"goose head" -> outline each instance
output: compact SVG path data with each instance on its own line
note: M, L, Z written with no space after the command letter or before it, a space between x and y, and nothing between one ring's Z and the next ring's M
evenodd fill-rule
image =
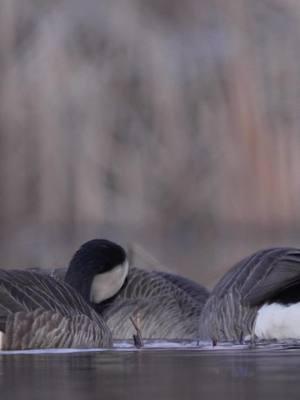
M125 250L120 245L105 239L94 239L83 244L74 255L71 260L64 280L82 294L85 300L91 303L98 304L114 296L120 290L123 285L128 273L128 262Z

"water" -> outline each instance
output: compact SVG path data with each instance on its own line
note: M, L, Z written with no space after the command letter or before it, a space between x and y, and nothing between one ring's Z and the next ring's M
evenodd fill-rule
M128 399L159 400L209 399L220 398L227 400L242 399L283 399L299 399L300 387L299 371L300 367L300 348L293 346L269 345L251 349L246 346L222 346L212 349L210 345L203 345L199 348L194 344L179 345L175 343L165 345L161 348L162 344L148 343L147 348L142 350L134 350L131 345L123 344L121 349L106 351L63 351L41 352L0 353L0 392L1 400L42 400L59 400Z

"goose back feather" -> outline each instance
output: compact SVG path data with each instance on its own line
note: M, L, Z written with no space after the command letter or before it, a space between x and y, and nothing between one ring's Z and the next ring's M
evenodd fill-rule
M179 276L157 271L146 271L135 268L131 268L126 283L114 299L105 306L102 312L115 338L130 338L134 332L134 328L130 320L132 317L137 322L143 338L176 339L184 339L197 338L199 326L198 323L202 308L208 296L208 291L203 287L185 278Z

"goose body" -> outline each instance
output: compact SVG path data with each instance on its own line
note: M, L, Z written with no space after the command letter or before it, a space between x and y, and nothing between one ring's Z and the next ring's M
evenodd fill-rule
M101 239L94 239L81 246L72 259L65 277L65 281L74 287L91 305L104 318L112 332L114 339L130 339L135 332L135 328L132 319L137 324L143 338L171 339L198 338L199 324L199 318L204 304L208 297L208 291L202 286L180 276L157 271L146 271L136 268L128 268L127 256L124 249L112 242ZM91 283L84 282L79 276L84 276L85 267L92 266L98 273ZM111 295L106 299L101 295L106 291ZM110 289L105 288L106 282ZM62 272L55 272L62 276Z
M44 274L31 271L22 271L18 270L10 271L0 270L0 325L2 349L8 350L17 349L73 347L110 347L112 342L111 333L105 322L85 301L71 286Z
M202 311L199 321L200 338L217 341L236 340L243 340L251 336L261 339L300 339L300 250L292 248L272 248L257 252L241 261L225 274L214 288Z
M114 339L130 339L135 332L136 325L144 338L175 339L198 338L199 317L203 306L208 296L207 289L185 278L159 271L145 271L135 268L129 268L125 250L115 243L102 239L95 239L84 244L74 255L67 270L59 269L47 274L40 269L7 271L0 270L0 339L2 348L7 349L74 347L110 347L112 342L112 333Z

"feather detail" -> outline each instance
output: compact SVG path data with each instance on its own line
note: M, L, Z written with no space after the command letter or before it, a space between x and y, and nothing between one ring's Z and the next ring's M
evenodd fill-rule
M110 347L112 340L110 331L102 317L95 312L85 301L78 292L67 284L48 275L31 271L8 271L0 270L0 325L5 331L5 338L6 348L23 348L24 344L18 342L22 337L27 338L27 331L32 341L24 338L27 348L43 346L48 347L60 342L60 346L69 347L74 344L79 344L78 337L82 337L86 347L89 337L94 340L89 344L94 347L97 341L99 347ZM68 327L67 332L72 332L76 336L68 341L61 332L59 342L54 340L52 325L58 329ZM39 327L39 332L43 332L43 341L39 340L38 332L33 337L34 327ZM86 332L94 332L97 326L99 341L96 340ZM42 323L47 321L48 315L49 321L42 330ZM81 327L80 322L85 322Z

